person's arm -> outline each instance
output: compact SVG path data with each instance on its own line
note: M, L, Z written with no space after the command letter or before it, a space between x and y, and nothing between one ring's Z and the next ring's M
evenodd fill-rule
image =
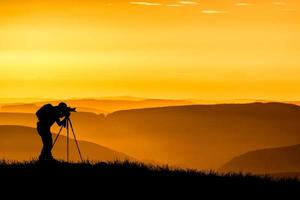
M67 122L67 118L69 118L69 115L65 115L65 118L62 120L61 121L59 117L57 117L56 122L58 125L58 126L62 126L66 127Z
M60 126L64 126L65 128L66 124L66 118L62 120L59 119L59 117L56 121L57 125Z
M62 120L60 120L60 116L62 116L58 113L57 112L56 123L59 125L57 126L62 126L66 127L67 121L68 117L69 119L70 113L64 113L65 118Z

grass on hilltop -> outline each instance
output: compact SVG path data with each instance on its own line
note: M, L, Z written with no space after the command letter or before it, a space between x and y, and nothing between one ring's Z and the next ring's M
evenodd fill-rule
M125 161L106 162L92 163L87 161L83 163L68 163L64 162L52 163L40 163L35 161L25 162L12 162L2 161L0 164L0 177L2 182L25 183L29 181L40 184L46 184L54 182L59 185L79 186L82 188L103 188L102 185L118 188L127 188L125 187L135 188L139 187L144 188L149 188L153 191L159 188L164 188L164 192L169 188L176 192L179 188L181 192L187 190L191 191L208 191L212 190L217 191L242 191L252 193L261 192L265 193L288 192L299 191L300 187L300 182L296 179L273 178L269 176L260 176L248 174L236 173L219 174L212 171L208 172L204 172L196 170L175 168L171 168L167 166L163 166L147 165L142 163Z

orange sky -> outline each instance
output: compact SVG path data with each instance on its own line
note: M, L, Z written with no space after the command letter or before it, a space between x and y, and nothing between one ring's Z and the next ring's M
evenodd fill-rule
M126 95L162 98L186 98L219 99L254 98L280 100L293 100L300 99L300 36L300 2L296 0L222 0L182 1L142 1L50 0L39 1L35 0L6 0L0 2L0 97L22 98L27 97L61 98L115 96Z

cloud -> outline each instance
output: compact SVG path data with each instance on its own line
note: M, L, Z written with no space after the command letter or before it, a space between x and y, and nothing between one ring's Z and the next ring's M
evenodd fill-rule
M201 12L205 14L228 14L229 12L230 11L226 11L224 10L225 11L219 10L202 10Z
M297 10L293 8L286 8L282 10L288 12L293 12Z
M128 2L131 4L136 5L151 6L160 6L161 4L153 2Z
M178 3L186 5L197 5L200 3L193 1L179 1Z
M279 6L284 6L288 3L280 1L279 1L275 1L271 3L274 5Z
M250 6L254 5L253 4L246 2L239 2L235 3L235 6L245 7Z
M183 5L175 4L168 4L165 6L172 7L181 7Z

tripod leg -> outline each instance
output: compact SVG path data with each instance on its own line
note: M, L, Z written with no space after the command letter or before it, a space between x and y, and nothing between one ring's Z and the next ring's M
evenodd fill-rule
M53 143L51 150L55 147L54 146L56 143L61 133L63 127L62 125Z
M73 134L76 145L78 150L81 161L82 163L83 161L82 154L81 153L78 142L76 138L76 137L72 124L71 120L69 120L69 123Z
M67 125L66 123L67 129L67 162L69 162L69 120L67 120Z

